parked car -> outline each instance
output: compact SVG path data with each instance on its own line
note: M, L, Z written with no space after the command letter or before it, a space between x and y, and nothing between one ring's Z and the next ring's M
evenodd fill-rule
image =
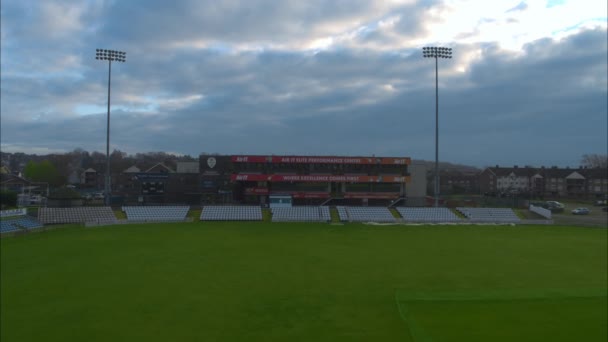
M41 204L44 200L45 198L40 195L31 195L30 198L30 204L35 205Z
M545 201L541 206L546 209L550 210L553 213L560 213L564 212L565 208L565 205L559 202L555 201Z
M573 212L570 212L574 215L586 215L590 213L590 210L587 208L577 208L571 211Z
M551 208L561 208L561 209L565 208L565 205L559 202L555 201L548 201L546 202L550 209Z

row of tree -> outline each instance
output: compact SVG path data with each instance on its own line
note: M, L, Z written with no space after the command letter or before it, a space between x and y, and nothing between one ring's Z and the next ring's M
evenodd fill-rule
M581 164L583 167L592 168L608 168L608 155L594 154L585 154L581 159Z
M105 172L106 166L106 155L97 151L91 152L78 148L70 152L61 154L33 155L22 153L9 153L1 152L1 161L13 172L21 172L25 178L32 181L48 183L52 187L56 187L74 182L84 170L91 168L99 172ZM111 170L121 172L134 165L143 170L151 167L159 163L163 163L170 168L175 169L178 161L194 161L198 160L190 156L184 156L161 152L138 153L131 155L119 150L114 150L110 155Z
M57 187L75 181L77 176L85 170L91 168L99 172L105 172L106 166L106 155L97 151L91 152L78 148L70 152L62 154L36 155L30 155L22 153L8 153L0 152L2 163L8 166L11 171L22 172L25 177L31 181L48 183L52 187ZM110 155L111 170L121 172L134 165L143 170L151 167L161 162L170 168L175 169L178 161L198 161L189 155L183 156L162 152L138 153L131 155L119 150L114 150ZM608 155L594 154L584 154L581 159L581 166L591 168L608 168ZM463 171L477 171L477 169L469 166L441 163L440 169L457 169Z

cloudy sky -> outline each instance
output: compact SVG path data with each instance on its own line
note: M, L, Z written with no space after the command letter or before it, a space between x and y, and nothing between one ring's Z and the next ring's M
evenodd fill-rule
M481 0L329 0L208 0L131 0L3 0L1 4L1 149L6 152L48 153L81 148L105 152L108 62L95 60L95 48L126 50L127 62L112 64L111 148L129 152L165 151L196 156L200 153L409 156L416 159L435 160L435 60L422 57L422 46L444 46L453 48L454 59L439 59L439 92L440 160L478 166L501 164L577 166L583 153L607 153L608 116L607 9L606 0L493 1Z

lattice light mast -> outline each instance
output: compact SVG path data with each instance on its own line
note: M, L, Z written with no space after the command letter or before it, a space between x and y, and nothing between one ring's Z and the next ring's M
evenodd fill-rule
M110 156L109 150L110 132L110 101L111 69L112 62L126 62L126 52L114 50L100 49L96 49L96 55L95 59L100 60L107 60L109 68L108 71L108 89L107 112L107 125L106 158L106 169L104 193L106 205L110 206L111 192Z
M452 49L445 47L423 47L423 57L428 58L435 58L436 84L436 118L435 141L435 173L434 196L435 200L434 203L435 207L439 206L440 185L439 182L439 171L438 134L438 66L438 58L445 58L449 59L452 58Z

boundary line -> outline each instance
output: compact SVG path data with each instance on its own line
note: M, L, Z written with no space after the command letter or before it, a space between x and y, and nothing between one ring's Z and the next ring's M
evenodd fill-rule
M417 322L409 311L407 306L408 302L450 302L461 301L465 302L490 300L495 301L539 300L548 299L548 300L586 298L603 298L608 297L608 289L595 288L577 290L567 289L523 290L512 290L477 292L467 291L461 292L425 292L395 291L394 299L400 316L408 328L408 332L413 342L434 342L429 333Z

